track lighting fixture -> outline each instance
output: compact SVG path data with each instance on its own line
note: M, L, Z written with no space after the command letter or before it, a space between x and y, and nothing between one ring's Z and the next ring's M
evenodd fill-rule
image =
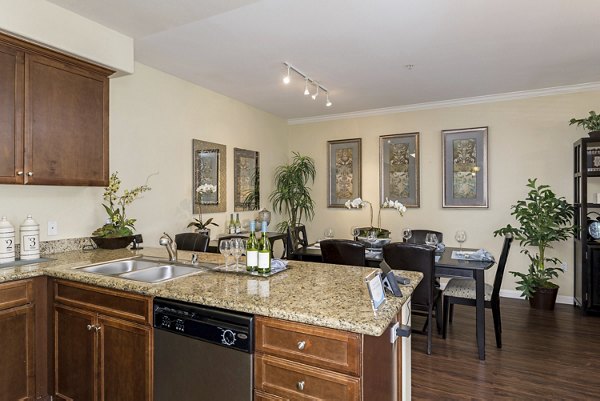
M316 82L316 92L312 95L312 99L315 100L316 100L316 99L319 94L319 86Z
M283 79L283 83L287 85L288 84L290 83L290 65L288 65L287 68L287 74Z
M310 95L309 84L313 85L317 88L312 96L311 96L313 100L316 100L320 92L324 92L326 96L326 107L331 107L332 103L329 99L329 90L325 87L287 62L283 63L287 70L287 75L284 76L283 81L287 86L291 81L290 70L301 76L305 81L304 95L306 96Z

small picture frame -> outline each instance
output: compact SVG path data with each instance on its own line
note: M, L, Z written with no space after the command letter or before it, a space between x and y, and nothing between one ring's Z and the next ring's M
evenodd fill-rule
M395 201L399 201L407 207L419 207L419 132L380 136L380 205L387 199Z
M385 302L385 294L384 287L381 276L378 271L374 271L367 275L364 280L367 286L373 310L377 311L381 305Z
M442 130L443 166L443 208L488 208L487 142L488 127L479 127L466 129Z
M193 214L225 212L227 210L226 199L226 145L193 139L193 181L192 188ZM196 190L202 185L208 185L212 190L205 193L200 193Z
M361 138L353 139L328 141L328 207L336 207L343 208L345 202L361 196Z
M234 148L234 212L253 210L257 210L260 203L259 156L259 152L245 149Z

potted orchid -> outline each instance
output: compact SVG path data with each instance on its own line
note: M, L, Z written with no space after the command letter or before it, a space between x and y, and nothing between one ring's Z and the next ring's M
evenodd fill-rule
M203 222L202 211L202 195L207 194L213 193L217 191L217 187L212 184L205 183L199 186L196 191L199 195L200 199L198 203L198 207L199 211L198 218L194 218L192 222L189 223L187 227L195 227L196 232L205 234L210 236L210 225L218 226L218 223L213 222L213 218L210 218Z
M388 239L391 233L390 231L381 227L381 210L388 208L395 209L402 217L407 209L401 202L390 200L387 197L379 209L377 220L377 227L373 227L373 207L371 202L362 199L359 197L345 202L345 207L349 209L354 209L362 208L368 205L370 212L370 226L357 228L358 231L356 237L367 237L371 231L375 231L377 238Z

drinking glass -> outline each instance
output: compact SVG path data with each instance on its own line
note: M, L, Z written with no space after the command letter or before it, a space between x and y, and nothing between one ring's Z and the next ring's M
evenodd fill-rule
M219 249L220 253L224 256L225 262L225 266L227 269L228 265L227 260L227 256L231 254L231 242L228 240L222 240L219 245Z
M461 250L462 248L462 244L466 241L467 237L467 235L465 231L463 230L457 230L455 234L455 239L459 244Z
M324 230L324 235L326 239L330 239L334 238L334 232L333 228L329 227Z
M235 238L231 240L231 254L234 256L236 264L235 265L235 269L238 270L239 268L239 259L242 254L244 248L242 239L238 238Z
M356 226L352 226L351 229L351 234L355 241L359 237L360 233L360 231L358 227Z
M425 239L425 243L430 246L436 247L438 243L438 239L435 233L427 233Z
M371 247L372 250L377 239L377 234L378 234L376 230L370 230L368 233L367 237L367 241L370 243Z
M409 228L404 228L402 232L402 235L406 243L412 236L412 230Z

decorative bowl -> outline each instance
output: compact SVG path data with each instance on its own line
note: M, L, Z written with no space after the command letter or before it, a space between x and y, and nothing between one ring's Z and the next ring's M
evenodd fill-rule
M99 247L97 248L106 249L119 249L126 248L133 240L135 236L125 236L123 237L117 237L113 238L103 237L91 237L92 241Z
M381 248L387 244L391 242L391 238L378 238L373 242L369 241L366 237L358 236L357 240L362 243L368 248Z

